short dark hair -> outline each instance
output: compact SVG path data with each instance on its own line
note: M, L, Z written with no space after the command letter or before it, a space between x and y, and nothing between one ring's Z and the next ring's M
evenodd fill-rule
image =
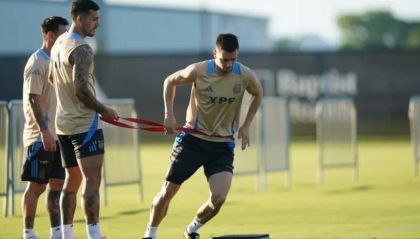
M99 7L94 1L90 0L76 0L72 2L71 9L71 15L74 20L78 15L83 14L87 14L91 11L90 10L98 11L99 9Z
M220 33L217 38L216 42L216 46L220 47L221 49L226 51L229 52L233 52L239 49L239 44L238 39L234 34L230 33Z
M63 25L66 26L69 24L67 20L66 19L59 16L50 16L46 18L45 18L41 24L41 29L43 34L45 34L51 31L55 33L57 33L59 29L59 25Z

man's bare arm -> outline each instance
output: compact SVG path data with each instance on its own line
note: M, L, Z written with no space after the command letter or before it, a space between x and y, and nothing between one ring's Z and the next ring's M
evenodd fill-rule
M244 121L238 131L238 138L243 140L242 141L241 147L243 151L247 146L250 146L249 133L249 128L252 121L261 103L263 95L263 91L260 83L257 79L255 75L256 74L252 72L252 77L251 75L250 81L246 89L249 94L251 94L251 102L249 107Z
M48 124L45 120L45 118L42 107L41 102L41 96L39 95L30 93L29 95L29 99L31 111L34 118L37 124L41 131L44 130L48 129Z
M31 111L34 119L40 130L41 134L41 138L44 148L45 151L52 151L50 152L56 151L56 145L55 140L48 127L48 121L45 116L44 113L43 107L46 107L46 102L43 101L40 95L39 95L31 93L29 95L29 99Z
M194 65L191 65L186 68L178 71L170 75L166 78L164 82L163 93L165 112L165 116L164 123L166 127L166 133L172 133L175 131L176 123L175 114L174 116L173 108L177 85L191 84L195 81L197 77L197 73Z
M247 114L243 124L246 125L250 125L258 109L261 104L263 96L263 92L262 87L260 83L255 75L255 73L253 73L248 86L246 89L249 94L251 94L251 102L249 106Z
M176 91L176 86L179 85L189 84L193 83L196 79L196 77L197 73L194 65L191 65L186 68L178 71L170 75L165 79L164 84L163 94L165 106L165 115L173 116L173 102L175 97Z
M93 60L94 55L92 50L90 46L86 45L81 45L74 50L70 57L70 60L73 64L73 78L75 89L75 93L78 99L86 106L96 111L97 112L101 113L105 110L105 106L100 102L96 98L89 88L89 70Z

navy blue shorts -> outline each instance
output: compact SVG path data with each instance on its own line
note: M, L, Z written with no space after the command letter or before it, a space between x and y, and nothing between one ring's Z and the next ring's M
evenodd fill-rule
M207 179L214 174L225 171L233 173L234 150L235 144L234 142L215 142L207 141L183 132L181 132L176 136L172 153L170 157L170 167L166 176L166 180L175 184L179 185L181 184L190 177L202 166Z
M91 134L88 132L72 135L58 135L59 143L63 160L63 164L64 168L74 167L78 165L77 159L81 159L87 157L97 155L104 154L104 138L102 129L98 129Z
M24 148L24 163L22 167L21 174L21 181L27 181L34 182L43 184L48 183L49 179L65 179L65 171L62 165L60 154L60 148L57 142L57 150L54 152L49 152L45 151L43 147L42 142L38 141L33 144Z

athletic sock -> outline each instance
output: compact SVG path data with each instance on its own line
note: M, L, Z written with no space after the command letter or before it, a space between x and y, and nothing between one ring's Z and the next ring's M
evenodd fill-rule
M101 236L99 223L95 223L91 224L87 224L86 227L88 235L88 239L101 239Z
M62 238L62 234L61 227L59 226L54 227L50 228L50 235L51 235L50 239L60 239Z
M188 225L186 230L188 234L189 234L199 231L197 230L205 224L202 224L195 219Z
M148 226L146 231L144 235L145 238L151 237L152 239L156 239L157 231L158 227L154 227Z
M62 225L62 238L66 238L66 239L68 238L73 239L74 237L73 224L64 224L66 225Z
M23 239L36 239L37 237L35 233L34 229L26 229L26 227L23 231Z

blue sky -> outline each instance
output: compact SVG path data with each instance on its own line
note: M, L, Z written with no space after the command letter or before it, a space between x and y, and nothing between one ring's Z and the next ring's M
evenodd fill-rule
M287 1L281 0L180 0L105 0L105 2L123 4L137 4L151 6L157 6L198 9L205 8L210 10L253 15L258 16L267 16L270 20L269 31L272 38L287 37L292 38L307 35L317 35L334 45L338 43L339 39L339 33L336 24L336 17L342 13L361 13L373 9L388 9L398 17L409 20L420 20L420 0L289 0Z

